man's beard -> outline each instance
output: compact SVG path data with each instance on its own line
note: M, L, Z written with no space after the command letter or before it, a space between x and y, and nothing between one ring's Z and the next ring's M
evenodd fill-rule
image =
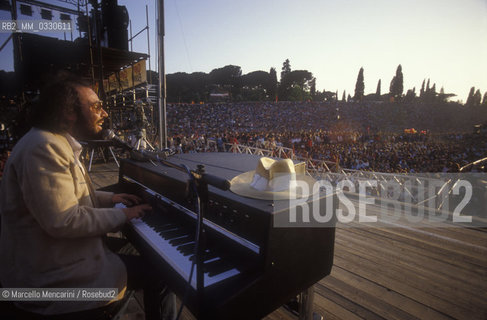
M102 139L102 135L101 131L96 133L96 129L97 125L93 123L88 119L80 112L79 111L76 123L77 133L78 138L77 136L76 138L83 140L95 140Z

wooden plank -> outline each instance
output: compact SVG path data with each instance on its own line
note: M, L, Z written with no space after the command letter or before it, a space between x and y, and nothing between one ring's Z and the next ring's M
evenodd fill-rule
M398 293L397 292L371 281L370 279L366 279L339 267L334 269L333 276L338 279L343 281L356 288L375 296L385 303L392 305L417 318L422 318L444 320L449 319L449 317L440 312L430 308L422 303Z
M314 304L315 302L314 311L322 316L327 320L332 319L339 320L341 319L354 320L364 319L355 314L351 311L337 304L323 296L316 294L315 293Z
M447 237L454 240L482 247L487 247L487 232L482 232L476 228L470 228L458 226L453 227L425 228L429 232L435 233L443 237Z
M447 280L441 281L432 277L431 274L425 274L425 272L416 272L407 268L395 264L390 260L375 256L370 256L368 251L364 250L358 250L351 248L347 248L348 252L343 255L344 259L349 259L355 262L361 262L361 267L375 269L380 265L382 272L381 277L393 278L405 282L410 286L427 293L433 297L437 297L463 307L467 307L473 309L482 309L483 304L487 297L483 291L479 291L469 292L464 289L465 285L460 285L459 287L451 286ZM365 259L370 264L364 264L364 260L361 260L356 257Z
M374 295L360 289L342 280L335 277L332 271L332 274L320 282L320 284L344 296L376 314L386 319L392 320L407 319L417 319L415 317L393 305L390 305Z
M465 254L466 249L453 251L444 245L445 241L436 239L428 241L416 239L416 234L412 230L409 235L405 235L403 230L401 233L396 230L399 228L359 227L350 229L351 231L355 230L363 230L371 234L379 235L396 244L406 243L410 245L411 249L416 252L422 254L465 268L479 274L487 276L487 270L485 265L487 260L485 255L479 255L475 257ZM434 244L438 242L441 244ZM453 252L456 255L452 255Z
M361 247L365 249L368 255L381 257L400 267L404 267L416 272L421 272L433 280L442 282L454 288L458 288L472 294L482 291L487 291L487 281L483 281L482 276L473 272L445 262L412 252L407 244L403 244L399 247L391 244L383 239L377 239L373 237L360 234L360 230L355 229L354 232L337 232L336 237L336 244L340 244L346 247ZM341 250L337 245L336 250Z
M484 319L478 314L485 314L485 307L476 307L472 309L457 303L452 303L448 296L449 293L440 292L442 288L433 283L429 283L427 278L415 274L411 275L398 268L392 268L391 266L378 264L376 261L371 261L359 256L348 254L342 257L338 252L335 256L335 266L337 266L399 293L414 300L418 301L432 308L458 319ZM324 279L327 284L329 279ZM441 297L436 296L441 295Z
M392 236L396 236L403 241L413 241L418 245L425 247L442 249L446 253L454 253L462 255L468 262L475 264L484 268L487 268L487 247L460 241L448 238L427 230L423 230L422 228L415 228L408 226L398 225L389 225L379 222L374 224L370 224L368 228L388 233ZM351 226L364 227L357 224L352 224Z
M341 319L345 320L352 319L385 320L384 318L364 307L364 306L357 303L348 296L341 295L322 284L327 279L325 278L313 286L315 287L315 303L314 308L322 314L326 316L325 319L329 319L326 317L332 317L336 319Z

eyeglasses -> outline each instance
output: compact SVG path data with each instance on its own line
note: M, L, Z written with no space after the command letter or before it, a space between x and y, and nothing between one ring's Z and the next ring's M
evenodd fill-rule
M89 106L91 110L97 113L100 113L103 109L103 103L102 101L98 101L96 102L95 102Z

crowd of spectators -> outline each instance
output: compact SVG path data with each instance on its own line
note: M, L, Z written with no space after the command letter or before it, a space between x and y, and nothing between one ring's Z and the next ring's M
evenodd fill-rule
M487 137L486 133L472 134L474 124L483 123L487 124L487 110L468 108L458 104L448 104L444 105L365 103L268 102L193 104L167 104L168 145L177 152L193 152L222 151L228 148L228 144L237 144L266 149L281 147L291 148L297 156L304 158L329 161L338 164L341 168L387 172L453 172L473 161L487 157ZM477 166L470 166L469 170L487 170L487 161ZM7 155L7 150L3 150L0 161L0 168ZM406 128L415 128L418 133L404 134Z
M472 134L473 123L472 116L454 108L450 108L435 116L425 111L428 118L419 116L423 109L405 106L403 110L399 110L398 106L382 105L336 104L287 102L271 103L261 103L206 104L202 105L167 105L169 145L178 152L222 151L225 144L234 143L266 149L271 149L281 146L293 149L296 155L306 158L330 161L339 164L342 168L388 172L455 172L467 164L487 156L487 140L485 134ZM416 126L416 133L404 133L404 129ZM471 166L469 170L486 170L480 166Z

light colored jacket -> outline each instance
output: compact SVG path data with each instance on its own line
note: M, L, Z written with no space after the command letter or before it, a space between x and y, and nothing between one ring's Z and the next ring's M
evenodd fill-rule
M73 150L65 136L33 128L15 146L6 165L0 188L0 212L1 222L0 245L0 282L4 288L116 288L122 293L126 284L126 270L121 260L105 246L102 236L121 227L127 219L121 209L111 208L111 193L97 191L96 196L102 208L93 208L87 185L80 167L76 165ZM45 314L58 314L96 308L108 303L105 301L78 302L53 301L37 302L23 302L17 305L28 311Z

